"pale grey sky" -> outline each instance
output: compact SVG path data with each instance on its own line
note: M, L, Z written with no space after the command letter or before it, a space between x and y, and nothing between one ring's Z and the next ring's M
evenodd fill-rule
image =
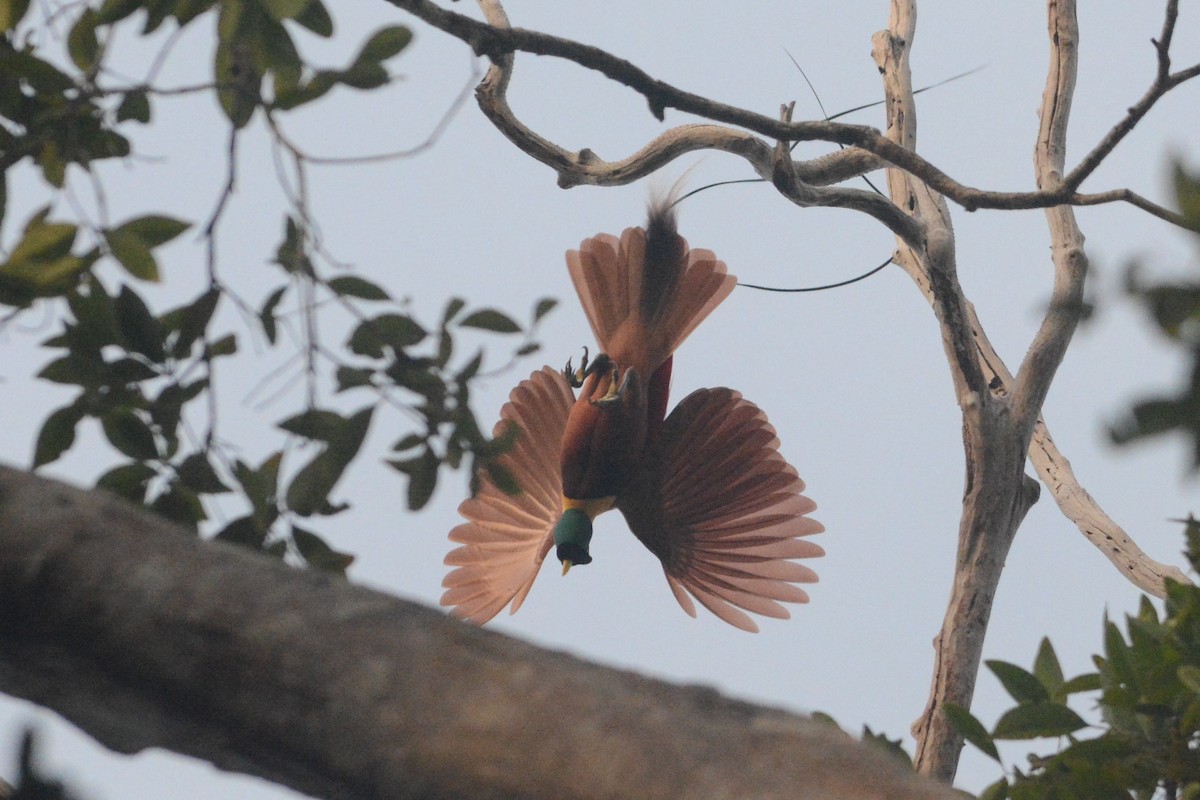
M592 564L563 578L547 567L518 615L494 620L495 629L594 660L799 711L822 710L856 734L863 725L904 737L926 701L932 654L951 579L963 475L959 417L932 312L901 270L892 267L862 284L818 294L773 295L741 288L690 338L676 357L673 399L699 386L733 386L768 412L826 527L811 604L749 636L704 613L694 621L677 608L654 558L609 514L598 525ZM313 173L314 206L329 250L431 318L455 295L526 318L536 299L549 294L564 301L543 326L544 352L479 385L473 400L481 421L490 425L511 386L545 361L559 365L591 339L564 267L563 252L588 236L642 223L648 186L560 191L550 170L517 151L468 103L433 149L411 159L360 167L324 167ZM887 3L762 2L562 3L529 0L508 5L513 23L601 45L682 88L771 115L794 98L799 119L820 115L788 52L804 67L830 113L876 100L881 92L869 37L886 22ZM1155 557L1180 564L1181 530L1167 520L1197 510L1196 483L1184 477L1182 443L1164 441L1116 451L1107 442L1104 425L1148 389L1174 386L1183 367L1120 292L1124 268L1136 256L1167 272L1195 268L1192 241L1131 207L1113 205L1078 211L1092 261L1091 293L1099 312L1080 332L1045 406L1050 428L1088 490ZM1033 138L1046 60L1043 5L923 2L912 61L918 86L980 66L981 72L920 96L920 151L952 176L985 189L1031 188ZM1043 496L1020 531L999 591L985 655L1029 665L1042 635L1050 635L1069 674L1085 671L1100 643L1101 617L1134 609L1139 595ZM849 211L797 209L763 184L712 189L683 204L680 229L693 246L711 248L745 281L788 286L826 284L861 273L890 255L893 239L877 224ZM353 579L400 596L435 605L466 476L445 474L427 511L406 513L401 479L378 462L406 420L376 419L370 452L339 488L355 510L318 527L338 547L358 554ZM468 79L472 63L465 45L416 23L417 40L394 64L406 77L385 93L338 92L287 122L296 139L315 154L356 156L420 143ZM1052 272L1043 213L953 210L964 287L1009 367L1018 364L1048 298ZM224 139L219 112L208 99L177 99L158 103L154 125L134 138L142 159L102 170L115 220L152 208L197 221L209 212L221 186ZM145 797L266 799L292 794L166 754L114 757L47 713L8 699L0 701L0 754L12 753L19 728L36 719L47 761L90 798ZM639 96L562 61L519 56L509 99L523 121L564 146L622 158L662 129ZM1161 4L1083 3L1081 65L1068 162L1094 144L1151 80ZM238 191L219 239L223 271L247 298L262 298L281 278L269 261L280 236L284 206L265 132L255 123L242 139ZM1168 198L1167 153L1184 153L1196 163L1197 86L1167 98L1084 187L1094 190L1128 186L1160 202ZM29 348L50 330L23 326L3 332L6 425L0 430L0 458L27 464L38 422L70 395L33 386L27 378L43 357ZM256 461L279 443L264 428L303 402L298 390L260 409L283 379L254 394L265 362L246 357L220 373L226 435ZM384 2L356 0L335 4L341 44L310 43L317 58L340 64L366 30L411 21ZM202 251L190 234L164 251L165 286L148 292L164 306L202 281ZM673 163L658 185L665 185L695 163L688 186L751 175L734 156L710 154ZM108 456L94 430L47 474L88 482ZM162 83L185 83L209 58L208 30L195 30L180 43ZM27 171L11 185L6 238L43 199ZM1200 15L1185 7L1176 38L1178 64L1200 59ZM995 765L967 750L959 784L975 791L998 776ZM975 711L989 725L1006 705L997 682L983 675ZM227 306L224 318L251 354L254 336ZM877 108L850 119L879 125ZM814 156L831 148L807 144L796 152ZM691 121L670 111L667 125Z

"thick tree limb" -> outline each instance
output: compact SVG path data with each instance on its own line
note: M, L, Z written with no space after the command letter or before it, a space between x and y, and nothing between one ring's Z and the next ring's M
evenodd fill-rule
M912 150L901 147L872 127L825 121L786 122L719 102L682 90L653 77L630 62L589 45L540 32L485 23L440 7L429 0L386 0L390 3L470 45L476 53L492 58L497 64L516 51L562 58L599 73L644 95L654 116L661 120L669 107L713 121L737 126L777 141L826 141L859 148L917 176L930 187L970 211L984 208L1007 209L1045 208L1062 204L1080 205L1131 200L1135 195L1124 188L1090 195L1077 192L1078 185L1091 172L1082 165L1079 175L1051 190L1027 192L1007 192L978 189L956 181ZM1168 90L1200 74L1200 64L1170 75L1169 85L1150 100L1138 119ZM1158 217L1182 225L1182 216L1139 197Z
M210 761L222 768L257 775L309 794L333 798L685 798L946 799L962 795L918 778L887 756L822 723L724 698L708 688L673 686L538 648L328 576L289 569L275 561L234 547L198 541L181 529L103 493L82 491L11 469L0 468L0 691L49 706L119 753L161 747Z
M1049 307L1019 369L1010 395L1016 432L1028 442L1052 382L1083 313L1084 287L1088 263L1084 250L1084 238L1070 206L1058 206L1046 210L1054 272L1054 282ZM1047 11L1050 49L1049 68L1039 115L1040 124L1034 155L1036 180L1039 188L1052 188L1062 183L1067 145L1067 129L1075 88L1078 60L1078 26L1074 0L1049 0Z
M909 209L923 231L922 247L901 238L895 260L902 265L926 295L937 317L962 416L966 475L954 578L945 618L934 644L934 663L929 702L912 729L917 742L915 765L920 772L950 783L954 777L963 740L942 710L950 703L967 709L971 703L992 604L1008 552L1019 525L1038 496L1038 485L1022 473L1028 439L1015 434L1007 398L992 392L978 357L972 329L972 311L957 280L954 233L945 199L915 175L895 168L888 170L889 193L896 207ZM883 77L889 138L905 148L916 148L917 116L908 58L916 30L915 0L891 0L888 27L873 37L873 55Z

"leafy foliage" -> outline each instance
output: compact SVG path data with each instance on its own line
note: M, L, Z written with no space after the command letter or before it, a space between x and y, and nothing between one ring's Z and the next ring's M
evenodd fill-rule
M1055 652L1047 639L1042 641L1031 672L1006 662L991 661L987 664L1018 705L1002 715L990 733L972 714L958 707L947 712L966 740L999 762L996 741L1059 737L1063 744L1056 753L1046 756L1030 755L1028 769L1013 768L1011 776L1000 779L981 794L981 798L1025 800L1146 800L1158 796L1191 800L1200 797L1200 587L1170 581L1162 617L1145 596L1137 615L1128 617L1124 634L1113 621L1104 621L1104 655L1093 657L1098 671L1064 680ZM1066 704L1073 695L1098 690L1102 722L1099 735L1083 738L1080 732L1092 728ZM1188 557L1194 569L1200 570L1200 521L1187 520Z
M1192 469L1200 468L1200 280L1185 282L1146 285L1140 280L1137 270L1133 268L1127 277L1127 290L1147 309L1162 335L1183 350L1191 360L1189 379L1181 391L1173 396L1149 398L1135 404L1128 415L1111 429L1112 440L1121 444L1172 431L1185 433L1192 442ZM1175 166L1176 200L1186 226L1200 234L1200 174L1189 173L1180 163Z
M338 487L365 447L374 419L398 413L412 430L396 443L389 463L406 483L409 508L420 509L430 500L443 468L487 469L503 484L492 459L512 443L506 435L494 440L480 430L470 407L470 383L484 370L485 352L462 347L461 336L510 338L513 358L536 351L535 326L555 301L539 300L527 325L498 310L450 298L437 325L427 324L376 282L333 265L315 236L318 224L304 194L290 195L281 239L270 260L283 281L253 306L224 281L213 243L228 196L216 197L213 217L201 227L153 208L116 224L88 220L78 203L58 202L86 190L103 195L98 163L130 156L133 129L152 120L163 92L153 80L171 51L168 43L138 82L127 63L111 69L109 44L115 38L205 26L215 36L208 82L187 91L209 93L223 111L233 143L256 118L301 174L306 158L286 139L281 118L341 87L367 92L391 84L390 63L408 47L413 35L406 26L383 26L360 41L349 61L334 67L310 63L303 53L306 41L334 36L335 23L324 0L108 0L53 5L52 13L31 12L30 2L0 2L0 223L8 210L8 175L18 164L35 164L53 201L32 215L0 255L0 305L8 308L0 326L31 309L52 316L60 330L41 344L51 356L37 377L75 391L70 401L47 415L34 445L33 467L49 466L70 452L87 426L94 426L119 458L95 483L198 532L342 574L353 558L330 547L315 529L318 520L349 508ZM304 385L302 405L277 422L279 445L255 464L221 435L215 396L223 362L242 351L247 333L278 349L292 344ZM208 286L174 309L158 309L148 285L165 280L174 242L194 230L208 249ZM350 333L342 346L321 340L315 332L348 325ZM235 147L228 147L228 192L232 191ZM235 309L247 320L240 330L228 322ZM62 205L80 218L60 219Z

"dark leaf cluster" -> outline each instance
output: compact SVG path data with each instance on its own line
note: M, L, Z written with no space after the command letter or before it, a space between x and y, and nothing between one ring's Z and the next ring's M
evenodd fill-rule
M489 437L480 428L470 405L470 384L482 371L485 352L480 348L464 358L457 357L461 335L469 331L522 337L514 349L514 358L534 352L540 346L532 340L539 322L556 304L547 298L536 303L530 321L524 326L496 308L468 309L466 301L455 297L447 303L436 326L425 326L395 302L383 287L359 275L344 274L325 280L319 279L305 250L303 230L296 220L288 219L276 262L295 279L317 283L356 320L340 354L334 356L336 391L372 397L372 405L347 418L330 409L312 409L281 424L286 431L320 443L319 453L302 468L287 493L287 508L300 516L334 513L345 508L329 500L330 492L360 450L373 409L382 403L402 406L415 415L419 429L396 441L388 464L407 478L407 505L412 510L423 508L434 494L441 469L467 467L474 481L482 468L500 486L515 492L519 490L512 478L495 459L511 445L515 431L497 430ZM278 309L295 282L281 286L268 296L258 315L265 336L274 343L278 334Z
M1017 705L1002 715L990 732L964 708L948 707L947 713L966 740L999 762L998 741L1059 737L1062 746L1050 756L1030 755L1027 769L1013 768L1011 776L1000 779L979 796L988 800L1142 800L1197 800L1200 796L1200 587L1169 581L1164 615L1145 596L1137 615L1127 617L1124 632L1111 620L1104 621L1104 655L1093 657L1097 670L1065 681L1052 645L1043 639L1031 671L999 660L986 662ZM1066 704L1071 695L1099 690L1101 725L1091 726ZM1187 520L1188 554L1193 567L1200 570L1200 521Z

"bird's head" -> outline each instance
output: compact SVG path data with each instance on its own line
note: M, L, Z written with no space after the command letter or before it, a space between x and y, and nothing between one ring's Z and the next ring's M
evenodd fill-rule
M554 540L556 547L556 556L562 562L564 576L573 565L589 564L592 560L589 551L589 545L593 532L592 519L583 508L567 508L554 528Z

